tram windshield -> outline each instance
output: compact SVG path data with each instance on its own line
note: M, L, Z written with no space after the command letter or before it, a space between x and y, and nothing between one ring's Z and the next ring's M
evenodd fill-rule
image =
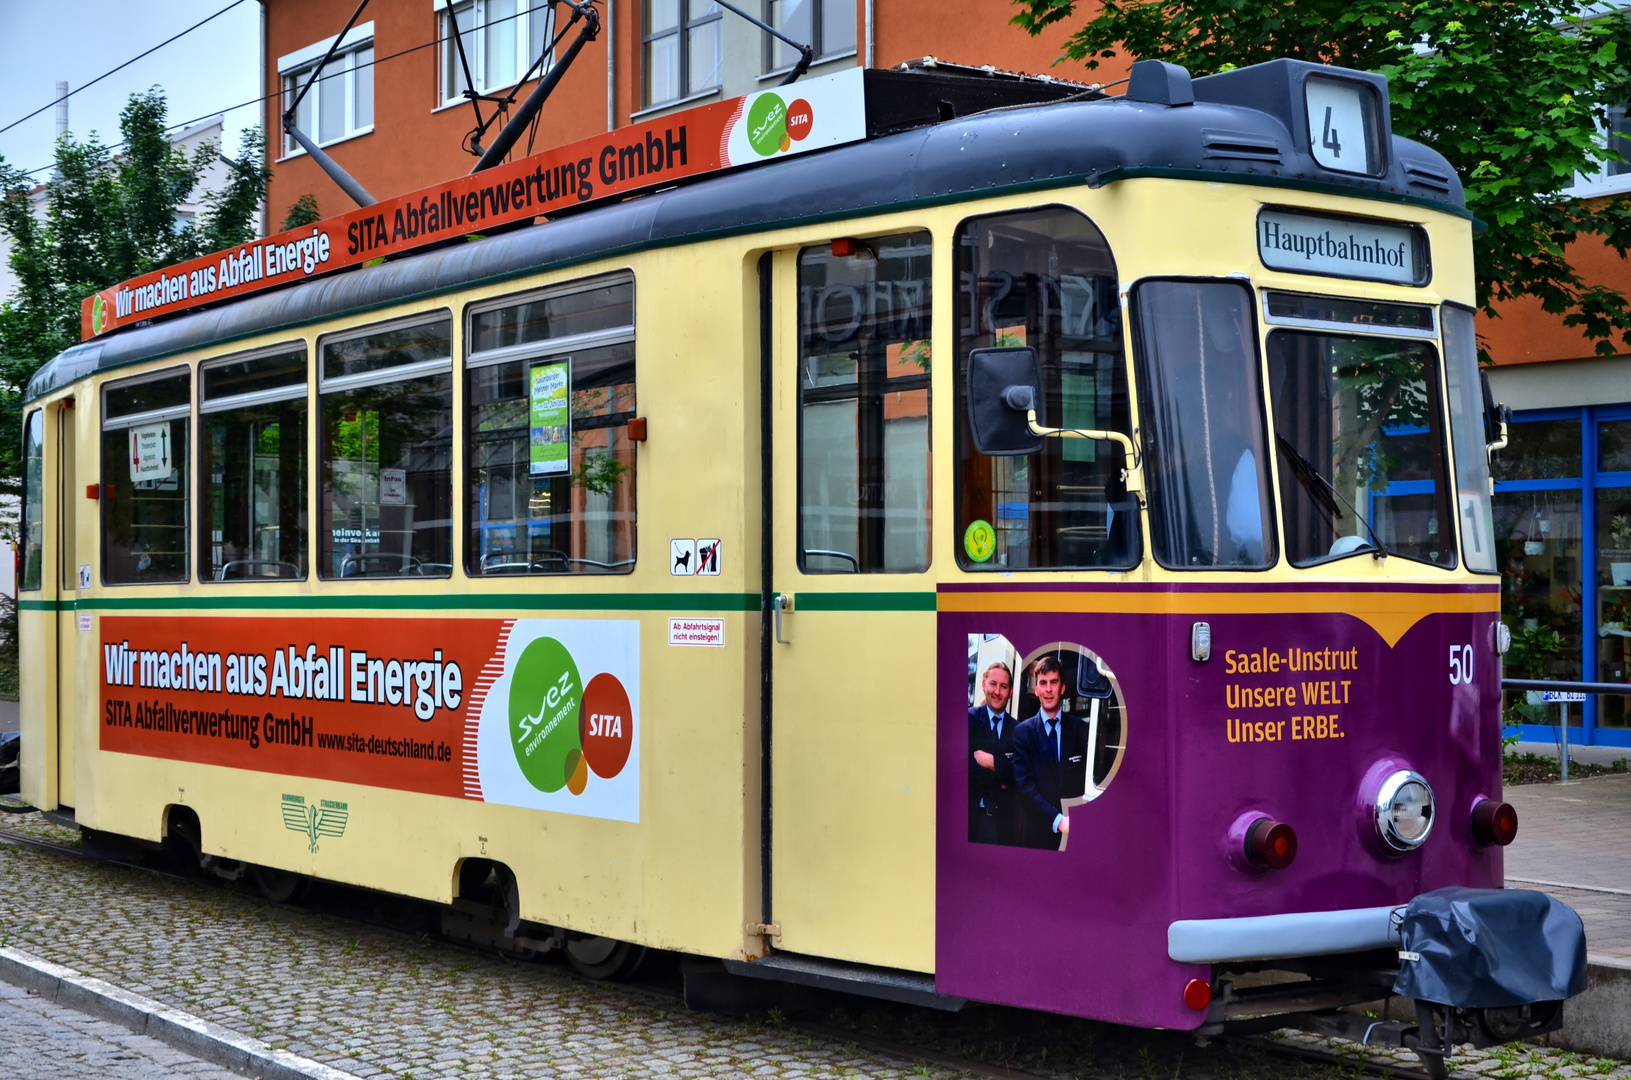
M1286 553L1292 565L1307 566L1361 553L1394 555L1445 567L1455 566L1456 554L1447 502L1446 464L1436 351L1426 342L1363 336L1280 330L1268 336L1268 363Z

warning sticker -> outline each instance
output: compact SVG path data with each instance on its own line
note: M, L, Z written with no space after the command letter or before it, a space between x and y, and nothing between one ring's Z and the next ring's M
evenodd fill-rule
M721 618L669 618L669 644L679 646L700 646L725 647L725 620Z

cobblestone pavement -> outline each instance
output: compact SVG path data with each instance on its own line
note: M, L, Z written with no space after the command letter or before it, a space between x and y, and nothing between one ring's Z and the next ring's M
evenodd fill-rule
M1507 788L1504 797L1518 810L1520 825L1518 837L1506 852L1505 869L1509 885L1542 888L1577 909L1586 925L1589 952L1596 958L1631 963L1631 847L1623 840L1631 821L1631 776L1594 777L1576 782L1526 785Z
M200 1061L153 1039L74 1010L41 1000L21 989L0 982L0 1080L237 1080L236 1075L215 1065Z
M218 882L194 882L0 842L0 942L365 1078L549 1077L564 1080L955 1080L970 1060L1066 1080L1123 1078L1191 1080L1353 1076L1353 1068L1311 1064L1255 1047L1225 1044L1201 1050L1187 1034L1142 1031L1006 1008L982 1007L955 1014L883 1004L827 1009L814 1017L729 1019L685 1010L673 974L640 987L587 982L562 965L516 962L311 909L271 904ZM1463 1052L1453 1062L1459 1076L1547 1077L1603 1076L1631 1080L1631 1065L1529 1047L1501 1054ZM74 835L33 818L0 820L0 829L66 839ZM1355 1045L1286 1035L1285 1041L1340 1053L1358 1053ZM868 1039L912 1048L900 1056L863 1048ZM1372 1060L1416 1069L1413 1056L1372 1053Z

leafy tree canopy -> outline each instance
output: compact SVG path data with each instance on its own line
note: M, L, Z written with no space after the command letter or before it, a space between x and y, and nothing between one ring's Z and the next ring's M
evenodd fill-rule
M81 300L119 281L199 255L240 245L256 235L256 218L268 181L262 134L253 128L245 133L240 159L227 162L227 183L205 198L205 211L178 228L177 208L192 193L205 169L218 159L219 147L207 142L190 155L172 145L166 130L167 105L160 89L134 94L120 116L124 148L116 155L93 134L83 143L66 134L57 141L54 172L44 186L45 220L37 219L33 179L0 158L0 227L11 243L10 264L19 281L13 295L0 298L0 488L15 490L20 474L20 397L29 379L44 362L80 339Z
M1595 341L1599 355L1612 355L1631 345L1631 303L1608 284L1584 281L1571 265L1566 249L1579 238L1596 238L1624 256L1631 243L1631 198L1573 200L1559 195L1578 173L1590 175L1621 156L1605 147L1599 127L1631 91L1631 23L1620 13L1565 0L1103 0L1097 11L1069 37L1062 60L1083 61L1090 70L1117 55L1177 62L1199 76L1284 57L1383 73L1389 80L1393 131L1436 148L1458 170L1465 184L1467 205L1488 227L1474 242L1478 305L1490 317L1501 301L1529 296ZM1011 21L1034 34L1076 18L1077 0L1014 0L1020 10Z

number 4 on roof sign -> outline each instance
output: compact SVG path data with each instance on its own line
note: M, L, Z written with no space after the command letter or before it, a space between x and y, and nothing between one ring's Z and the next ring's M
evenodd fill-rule
M696 544L696 555L697 559L695 572L696 576L718 576L720 572L720 549L723 542L719 539L697 539Z

